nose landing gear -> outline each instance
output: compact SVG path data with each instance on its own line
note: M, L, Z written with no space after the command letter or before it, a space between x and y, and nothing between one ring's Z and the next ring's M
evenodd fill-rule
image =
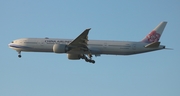
M21 51L17 51L18 53L18 57L21 58L22 56L21 55Z
M23 56L19 55L17 56L20 58Z

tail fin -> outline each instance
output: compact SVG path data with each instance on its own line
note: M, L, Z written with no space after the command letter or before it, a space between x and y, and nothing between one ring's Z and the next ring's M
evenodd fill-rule
M162 22L154 29L140 42L150 43L154 42L158 42L161 36L161 34L162 34L165 27L167 23L168 22L163 21L165 22Z

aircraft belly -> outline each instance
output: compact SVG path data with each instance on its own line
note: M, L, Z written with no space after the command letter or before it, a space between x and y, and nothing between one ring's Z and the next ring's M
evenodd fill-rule
M53 48L52 50L53 46L54 45L40 45L36 44L38 45L27 45L29 46L25 45L29 48L22 48L21 51L32 52L53 52Z
M110 48L104 48L102 54L106 54L117 55L124 55L129 54L133 52L134 51L129 48L127 48L115 47L116 48L110 47L112 48L108 47Z

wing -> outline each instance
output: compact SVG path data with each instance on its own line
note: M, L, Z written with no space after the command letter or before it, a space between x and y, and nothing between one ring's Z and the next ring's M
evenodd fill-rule
M88 35L90 28L85 30L79 35L79 36L70 43L69 44L70 47L72 47L72 50L70 51L81 50L87 51L88 49L87 45L88 39Z

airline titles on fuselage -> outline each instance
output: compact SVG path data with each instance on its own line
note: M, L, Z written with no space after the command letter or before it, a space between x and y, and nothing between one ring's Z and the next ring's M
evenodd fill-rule
M70 43L72 41L64 40L45 40L46 43Z

